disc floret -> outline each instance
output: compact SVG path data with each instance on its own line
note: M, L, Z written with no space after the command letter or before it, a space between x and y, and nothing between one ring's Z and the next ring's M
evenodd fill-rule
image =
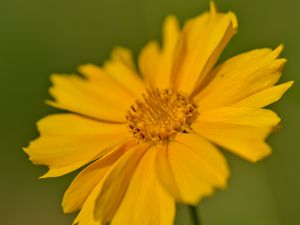
M143 95L142 99L135 102L126 113L126 117L129 128L134 137L141 141L151 141L155 143L159 143L166 142L177 135L179 133L187 132L191 124L195 119L197 115L197 107L190 97L183 93L178 91L174 91L166 89L162 90L155 89L157 90L149 91Z

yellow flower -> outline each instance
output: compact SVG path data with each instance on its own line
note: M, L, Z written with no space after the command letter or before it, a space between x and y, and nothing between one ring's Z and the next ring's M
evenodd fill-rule
M271 149L265 142L266 137L279 122L279 118L273 111L262 108L280 99L293 82L276 85L279 79L286 60L278 57L283 47L258 49L235 56L214 68L223 49L235 33L238 26L236 16L232 13L218 13L212 2L210 11L200 15L186 22L181 30L176 18L170 15L164 23L162 48L156 41L152 41L142 50L136 67L129 50L119 47L114 50L111 58L101 68L91 64L80 66L79 70L83 77L75 75L53 75L51 79L54 85L49 91L55 100L48 103L52 106L72 112L63 114L50 115L38 122L40 137L34 141L25 150L33 163L47 165L50 169L43 177L58 177L87 165L74 180L66 192L62 204L65 213L81 210L74 222L83 225L104 225L109 222L113 225L129 224L134 225L173 225L175 210L175 202L195 205L205 196L211 195L215 188L224 188L230 173L224 157L217 149L215 145L220 146L250 161L255 162L270 154Z

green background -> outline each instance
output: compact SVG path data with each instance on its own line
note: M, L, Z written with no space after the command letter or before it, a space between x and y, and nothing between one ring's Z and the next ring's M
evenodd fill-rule
M21 148L38 135L34 123L42 117L55 111L43 103L48 97L47 90L50 84L48 75L55 72L70 73L75 72L78 65L89 62L101 64L115 45L123 45L133 49L135 56L148 40L160 38L162 21L169 13L174 13L183 21L208 9L209 1L203 0L0 0L0 116L1 120L0 129L1 160L0 167L0 225L70 225L74 215L64 215L61 208L61 200L64 192L75 173L56 179L37 180L46 171L45 167L32 166ZM225 153L229 161L232 175L227 190L218 192L213 197L205 199L199 208L205 225L300 225L299 213L300 207L300 136L298 128L300 127L300 90L298 86L300 79L299 73L300 59L300 1L292 0L225 0L216 0L219 9L223 11L233 10L239 18L239 31L224 52L222 59L256 48L267 47L273 48L283 42L286 47L283 54L288 60L282 81L295 80L295 85L280 102L272 106L283 118L283 128L268 139L273 147L273 156L254 165L232 155ZM184 206L179 206L175 225L189 225L189 214Z

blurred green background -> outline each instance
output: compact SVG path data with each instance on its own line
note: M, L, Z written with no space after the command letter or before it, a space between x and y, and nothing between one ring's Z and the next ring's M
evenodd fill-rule
M47 169L43 167L33 166L28 160L21 148L38 135L34 123L42 117L55 111L43 103L48 98L49 74L56 72L70 73L75 72L78 65L89 62L101 64L115 45L123 45L132 49L137 56L140 48L149 40L160 38L162 21L169 13L174 13L183 21L209 8L209 0L50 0L0 0L0 81L1 117L0 136L1 140L0 187L0 225L70 225L74 215L64 215L60 206L63 194L74 174L55 179L37 180ZM300 63L300 1L290 0L225 0L216 0L218 8L223 11L233 10L238 15L240 29L223 54L222 59L251 49L265 47L274 47L283 42L286 47L283 54L289 61L284 72L282 80L295 80L296 84L284 97L282 101L272 106L283 118L283 128L268 139L273 147L273 156L255 165L246 162L232 155L226 153L231 169L232 174L227 191L218 192L211 198L205 199L199 208L205 225L300 225L299 213L300 207L300 133L298 129L300 125L300 90L297 86L300 81L299 71ZM179 206L175 225L189 225L189 215L185 207Z

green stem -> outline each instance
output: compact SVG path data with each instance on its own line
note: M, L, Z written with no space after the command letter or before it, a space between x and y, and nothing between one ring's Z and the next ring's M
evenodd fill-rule
M193 223L193 225L201 225L201 222L200 217L197 211L197 207L189 205L188 207L189 207L190 212Z

